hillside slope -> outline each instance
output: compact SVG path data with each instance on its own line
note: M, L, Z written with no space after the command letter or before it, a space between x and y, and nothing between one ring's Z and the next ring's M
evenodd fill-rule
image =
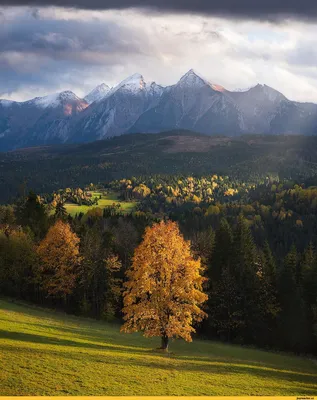
M26 190L32 189L39 193L50 193L61 188L82 186L92 183L105 183L116 179L153 174L191 174L202 175L216 173L254 182L258 182L269 174L274 174L281 178L304 179L316 176L317 168L317 137L261 135L247 135L235 138L223 137L212 137L192 132L178 130L155 134L136 134L124 135L111 139L80 145L65 145L30 148L8 153L0 153L0 203L11 201Z
M1 348L0 395L177 395L317 395L317 365L311 360L293 356L277 354L207 341L195 340L190 344L175 340L171 345L172 354L168 356L157 353L152 350L158 345L158 339L146 339L137 334L131 335L119 333L119 326L70 316L60 313L36 309L0 300L0 328Z

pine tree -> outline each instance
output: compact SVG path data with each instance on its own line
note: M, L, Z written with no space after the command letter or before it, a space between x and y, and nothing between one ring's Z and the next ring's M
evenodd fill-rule
M115 307L118 302L120 294L120 281L116 276L121 267L121 263L118 259L112 252L109 244L96 229L89 229L83 238L81 249L83 257L80 269L80 285L82 289L82 308L85 313L91 314L98 318L104 317L109 318L113 317L115 312Z
M21 202L17 206L17 223L25 227L28 226L34 234L36 239L42 239L48 227L48 217L44 205L40 203L36 193L30 192L26 200Z
M59 201L56 205L55 210L54 217L57 221L58 219L62 220L66 220L66 219L68 215L67 211L62 201Z
M157 336L162 337L162 350L167 350L169 338L179 337L191 342L191 335L195 330L192 324L196 321L200 321L207 315L198 307L207 300L207 296L202 291L202 286L205 279L201 276L202 268L199 260L193 259L190 248L190 243L183 238L179 231L178 225L174 222L161 222L146 229L143 241L135 251L132 267L126 272L128 280L125 286L123 311L125 322L121 331L128 332L143 331L146 337Z
M279 276L278 289L281 312L279 316L279 329L280 345L290 350L298 352L305 347L305 343L307 343L307 325L304 303L301 294L300 287L297 282L298 264L298 260L299 258L295 246L293 245L284 260L283 266Z
M227 220L223 218L220 223L220 226L217 230L215 234L213 255L211 264L209 270L209 276L212 282L218 281L221 277L223 268L228 268L232 257L232 253L233 235L229 224Z
M211 263L208 269L208 276L210 279L208 306L210 317L208 320L211 336L218 335L225 340L229 341L235 338L244 324L240 307L241 299L236 279L233 273L232 263L233 261L233 235L230 227L226 219L222 219L215 235L215 241L213 255Z
M240 325L244 327L240 332L241 338L248 342L254 342L257 330L256 325L259 312L259 305L257 297L259 277L258 276L259 263L257 251L248 223L241 214L238 219L236 228L234 234L233 251L233 255L231 267L233 276L235 277L238 289L238 295L241 300L240 305L240 309L242 313L244 323Z
M304 253L300 269L301 273L302 281L302 294L305 302L309 324L309 330L311 333L311 340L313 348L317 349L317 255L315 251L314 247L311 242Z
M277 278L275 261L268 243L266 240L263 251L259 251L259 267L257 272L258 280L257 292L258 306L258 316L256 329L257 333L256 342L262 345L274 345L277 327L277 318L280 311L280 306L277 297Z
M241 298L236 280L230 271L230 267L224 267L222 270L220 279L212 285L212 289L209 295L209 323L212 335L220 336L224 340L231 341L235 339L244 327L245 323L241 306Z

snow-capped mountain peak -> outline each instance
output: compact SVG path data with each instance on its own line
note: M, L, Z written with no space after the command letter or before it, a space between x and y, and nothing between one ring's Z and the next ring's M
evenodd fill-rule
M145 90L146 88L146 83L142 75L138 73L136 73L125 79L120 83L112 90L111 89L111 93L115 92L119 90L123 90L129 92L136 93L140 91L141 90Z
M48 107L55 108L68 102L76 101L80 101L80 99L71 91L64 91L62 92L53 94L42 97L37 97L33 99L26 102L26 103L34 105L40 108L46 108Z
M94 89L83 99L88 102L86 103L91 104L96 101L98 102L106 97L110 91L111 90L109 86L104 83L103 83L99 85Z
M220 92L225 92L226 90L225 88L220 85L216 84L213 84L203 77L193 69L191 69L179 80L178 85L182 86L186 86L193 87L193 86L198 87L206 86L206 85L210 87L215 91Z
M179 85L196 86L198 85L199 86L209 85L210 87L210 83L193 69L190 69L186 74L182 76L178 83Z

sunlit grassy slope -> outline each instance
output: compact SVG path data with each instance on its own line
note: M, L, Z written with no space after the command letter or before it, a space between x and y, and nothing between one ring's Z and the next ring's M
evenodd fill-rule
M120 210L125 213L132 212L136 206L136 202L128 202L122 201L118 199L118 194L113 192L105 194L100 192L92 192L93 197L99 197L100 194L102 198L98 200L98 205L89 206L85 205L80 205L68 203L65 204L65 207L68 213L73 216L80 213L86 213L93 208L99 207L103 209L108 206L115 204L120 204Z
M196 340L190 344L175 340L171 345L172 355L161 354L152 350L159 344L157 339L146 339L137 334L131 335L119 333L119 326L28 307L0 300L0 395L194 395L317 395L317 364L308 359L233 346L207 341Z

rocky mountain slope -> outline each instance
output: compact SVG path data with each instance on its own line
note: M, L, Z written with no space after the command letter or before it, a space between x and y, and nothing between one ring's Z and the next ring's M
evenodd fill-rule
M265 85L257 85L247 90L234 92L227 90L221 86L209 82L191 69L175 85L163 87L153 82L148 84L140 74L133 75L112 88L103 83L97 87L82 100L73 93L68 91L23 102L0 100L0 152L23 147L46 144L87 142L128 133L154 133L172 129L186 129L211 135L224 135L235 136L245 133L278 134L301 134L312 135L317 134L317 104L292 102L279 92Z

